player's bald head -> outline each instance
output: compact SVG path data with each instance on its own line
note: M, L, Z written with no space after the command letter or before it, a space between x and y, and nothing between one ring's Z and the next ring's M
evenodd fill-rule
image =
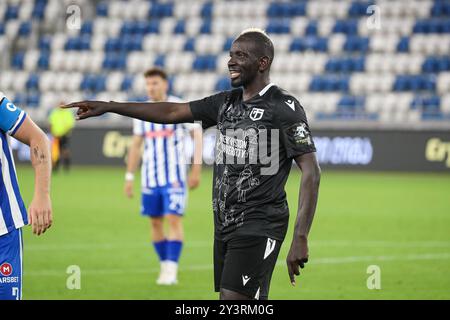
M259 58L264 56L268 57L271 64L274 58L274 47L272 41L268 35L263 30L255 28L251 28L243 31L241 33L233 42L244 41L251 44L253 53Z

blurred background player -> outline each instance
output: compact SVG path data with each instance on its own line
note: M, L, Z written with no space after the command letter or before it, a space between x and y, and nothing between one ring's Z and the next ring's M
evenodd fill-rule
M133 140L129 151L125 187L125 193L130 199L133 195L133 187L134 173L139 164L142 144L144 142L144 151L142 157L141 177L142 197L141 214L150 217L152 241L160 262L160 273L156 283L162 285L172 285L177 283L177 275L178 263L182 248L183 238L182 216L184 212L187 194L186 189L186 164L184 143L186 131L189 131L194 141L194 159L187 182L189 188L195 188L199 185L201 170L201 127L191 123L179 124L158 124L134 119L133 124ZM168 95L169 87L167 75L162 69L152 68L145 72L146 89L149 99L154 102L181 102L179 98ZM168 223L168 233L164 233L164 217Z
M69 110L61 108L57 105L50 114L48 120L52 137L52 159L54 172L58 172L59 168L61 161L66 171L70 170L71 157L70 150L70 136L75 124L75 119L73 113ZM65 105L62 101L60 105Z
M50 196L50 186L51 164L48 138L24 112L7 99L4 94L0 92L0 137L1 141L0 166L1 177L0 184L0 300L18 300L22 298L22 256L23 248L21 228L31 222L33 233L40 235L46 231L52 224L52 210ZM28 214L20 193L15 168L14 161L9 142L9 135L30 146L31 150L31 160L35 173L35 181L34 196L28 210Z

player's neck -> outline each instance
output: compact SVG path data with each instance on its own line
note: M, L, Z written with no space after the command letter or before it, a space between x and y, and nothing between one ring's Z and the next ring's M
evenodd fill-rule
M268 77L264 77L266 78L254 79L256 80L246 86L244 86L243 93L243 101L247 101L255 96L270 83L270 81Z

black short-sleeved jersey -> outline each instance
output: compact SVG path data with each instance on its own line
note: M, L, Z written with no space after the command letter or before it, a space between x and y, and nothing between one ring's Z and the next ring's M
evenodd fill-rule
M271 83L257 95L246 101L242 101L242 88L224 92L199 100L190 102L190 108L195 120L202 121L203 129L216 125L217 130L216 135L214 172L213 181L213 205L216 239L225 240L229 239L234 235L254 235L271 237L283 241L287 229L289 212L284 189L291 167L293 157L316 151L303 108L297 100L287 92Z

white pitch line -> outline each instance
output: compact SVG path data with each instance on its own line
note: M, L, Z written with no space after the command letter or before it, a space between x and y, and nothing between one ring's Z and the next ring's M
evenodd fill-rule
M312 247L364 247L384 247L407 248L418 248L420 247L427 248L450 247L450 241L421 241L407 242L385 241L358 241L336 240L327 240L325 241L311 241L309 245ZM112 244L111 243L99 244L84 243L72 244L37 245L33 244L29 245L25 244L25 251L66 251L85 250L89 251L94 250L106 250L129 249L134 249L147 248L152 245L149 243L127 243L121 242ZM212 247L212 242L204 241L187 241L185 244L185 248Z
M420 254L384 256L359 256L337 257L319 258L311 260L307 265L337 264L341 264L361 262L371 262L369 263L388 261L407 261L430 260L443 260L450 259L450 253L436 253L434 254ZM159 268L129 269L123 268L125 269L89 269L87 270L81 269L81 275L110 275L135 274L142 274L155 273L159 272ZM24 275L34 277L39 276L67 276L64 270L57 270L29 271L25 270ZM213 265L209 264L202 265L180 266L180 272L187 271L192 271L213 270ZM283 260L277 260L276 267L285 266L287 263Z

